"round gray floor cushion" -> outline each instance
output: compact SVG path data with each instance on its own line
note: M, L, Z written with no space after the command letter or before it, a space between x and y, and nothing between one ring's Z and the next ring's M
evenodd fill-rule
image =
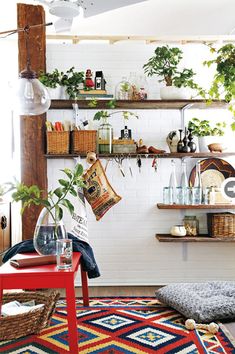
M211 281L204 283L176 283L168 285L156 291L156 295L157 299L175 309L187 318L191 318L198 322L209 322L217 320L235 319L235 282L231 281Z

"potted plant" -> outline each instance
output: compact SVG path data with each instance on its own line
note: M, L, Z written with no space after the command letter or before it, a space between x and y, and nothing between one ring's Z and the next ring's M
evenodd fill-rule
M223 145L223 139L220 137L223 137L225 133L226 123L224 122L219 122L212 126L208 120L201 120L197 118L192 118L188 125L188 129L191 130L192 134L198 138L198 143L200 152L208 152L208 145L213 144L221 144L222 149L226 149Z
M61 72L61 78L60 82L63 87L65 87L65 91L70 99L77 99L78 96L80 91L84 87L85 77L84 72L78 72L74 70L76 68L72 67L65 72L66 73Z
M12 197L13 201L22 201L22 207L21 212L23 213L26 207L30 207L32 204L43 207L38 219L34 234L34 247L39 254L56 254L56 240L59 238L66 238L66 232L62 221L63 215L63 208L67 209L70 213L72 215L74 211L74 207L67 197L70 195L78 197L77 188L84 187L83 178L83 168L81 164L77 164L73 171L67 168L66 168L61 171L65 174L65 179L58 179L59 187L46 193L47 192L41 190L37 185L27 186L24 184L19 182L11 183L7 183L8 187L7 193L8 192L13 190Z
M61 88L60 83L61 79L61 75L57 68L55 69L51 72L46 72L40 71L39 76L38 78L41 83L47 87L51 99L59 99L61 94Z
M229 107L235 119L235 45L231 44L226 44L217 50L210 45L210 52L216 55L214 59L204 62L204 65L207 65L209 67L214 64L216 65L216 72L213 81L209 90L207 94L207 99L209 96L209 100L215 99L219 99L222 97L228 102L230 103ZM235 130L235 122L231 124L232 130Z
M157 75L161 77L160 82L165 82L165 87L160 88L160 95L162 99L187 99L191 97L191 92L187 88L194 89L199 89L198 85L194 82L193 78L195 74L192 69L185 68L181 70L178 69L178 66L183 56L182 50L176 47L171 48L167 45L165 46L155 48L155 55L149 59L149 60L143 67L145 72L150 76Z

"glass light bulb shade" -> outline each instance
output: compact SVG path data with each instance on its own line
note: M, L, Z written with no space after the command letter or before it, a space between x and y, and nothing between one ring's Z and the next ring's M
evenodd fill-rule
M39 80L35 78L31 79L23 78L18 79L17 98L17 109L20 115L39 115L45 113L50 108L51 101L48 90Z

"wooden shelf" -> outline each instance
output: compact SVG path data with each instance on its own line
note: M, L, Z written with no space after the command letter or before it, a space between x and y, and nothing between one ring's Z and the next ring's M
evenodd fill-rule
M156 157L159 158L200 158L219 157L221 158L224 157L235 156L235 152L226 153L174 153L154 154L139 154L135 153L127 154L97 154L98 157L103 158L110 158L115 157L120 155L123 156L132 157L134 158L138 156L142 156L143 158L147 157L152 158ZM46 158L71 158L80 156L81 157L86 157L86 154L80 154L82 155L74 154L45 154Z
M159 203L157 205L158 209L171 209L175 210L186 209L235 209L235 204L225 204L207 205L203 204L199 205L183 205L175 204L171 205L167 204Z
M195 108L199 109L206 108L226 108L227 104L224 100L220 100L214 101L209 105L205 100L147 100L143 101L121 100L116 100L116 109L181 109L187 106L190 108ZM97 99L97 107L89 107L90 100L76 100L78 101L70 100L52 100L51 103L50 109L72 109L72 104L77 102L80 109L107 109L107 103L111 100L101 100Z
M212 238L214 237L209 237L209 235L200 235L196 237L192 236L176 237L173 236L169 234L156 234L156 238L160 241L158 242L235 242L235 236L234 238L230 237L220 237Z

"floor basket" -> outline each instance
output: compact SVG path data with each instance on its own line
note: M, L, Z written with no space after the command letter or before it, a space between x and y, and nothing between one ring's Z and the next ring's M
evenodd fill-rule
M207 215L208 231L209 235L213 237L235 237L235 214L231 213L208 213Z
M48 132L47 133L47 154L67 154L69 153L70 137L70 132L68 131L64 131L60 132L56 131L50 131Z
M71 152L75 154L85 154L88 152L97 152L97 131L95 130L80 130L76 131L73 131L72 133Z
M26 302L34 299L36 304L44 304L43 307L23 314L13 315L12 316L0 317L0 340L10 340L14 339L31 334L36 334L49 325L51 317L53 314L55 309L56 303L59 298L59 294L57 291L43 292L32 292L29 291L25 292L7 293L3 295L3 303L7 303L13 301Z

